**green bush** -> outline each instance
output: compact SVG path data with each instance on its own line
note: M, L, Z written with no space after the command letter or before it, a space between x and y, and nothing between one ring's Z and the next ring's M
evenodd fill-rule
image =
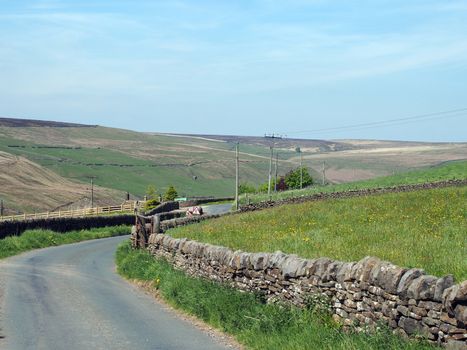
M172 185L171 184L164 195L164 201L171 201L176 200L174 199L178 197L178 194L174 186Z
M256 193L256 188L254 186L247 183L243 183L239 185L239 194L254 193Z
M301 181L301 175L302 177L302 186L303 188L309 186L313 184L313 180L306 167L299 167L297 168L292 170L288 172L285 176L285 182L287 186L287 189L300 189ZM302 175L301 173L302 170Z
M159 205L161 203L156 199L150 199L146 201L145 204L144 208L146 212L147 211L153 209Z

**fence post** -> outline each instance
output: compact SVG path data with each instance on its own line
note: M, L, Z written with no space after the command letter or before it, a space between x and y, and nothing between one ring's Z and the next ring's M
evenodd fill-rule
M160 233L160 214L156 214L154 217L154 220L153 233L158 234Z

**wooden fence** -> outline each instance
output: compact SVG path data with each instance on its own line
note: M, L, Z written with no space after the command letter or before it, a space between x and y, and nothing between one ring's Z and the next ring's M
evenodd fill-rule
M99 207L88 208L73 210L58 211L28 214L24 213L24 214L8 216L0 216L0 221L16 221L40 219L55 218L78 217L83 217L125 212L133 212L136 207L137 209L136 202L126 202L120 205L113 206Z

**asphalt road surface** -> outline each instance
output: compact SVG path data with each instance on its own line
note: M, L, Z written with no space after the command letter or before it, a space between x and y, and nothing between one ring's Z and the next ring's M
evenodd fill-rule
M64 349L68 350L97 349L220 349L226 348L206 333L168 311L151 297L124 281L114 270L114 254L118 243L129 237L115 237L38 250L0 261L0 293L3 293L0 312L0 340L0 349L18 350L23 349Z
M216 215L223 214L229 212L232 208L232 203L224 203L222 204L216 204L204 206L202 206L204 213L210 215Z

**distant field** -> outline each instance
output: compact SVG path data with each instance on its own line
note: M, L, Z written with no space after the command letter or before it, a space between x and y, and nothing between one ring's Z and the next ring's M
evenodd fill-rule
M305 196L323 192L326 193L359 189L396 186L400 185L415 184L448 180L455 179L467 179L467 161L451 161L438 166L434 166L389 176L375 178L370 180L360 181L334 185L320 186L319 184L302 190L287 191L274 193L270 197L266 194L250 194L248 196L242 196L240 200L240 204L246 204L247 201L254 202L264 201L269 199L276 200L284 199L294 197Z
M309 258L326 257L347 261L357 261L369 254L405 267L422 267L429 273L439 276L452 273L458 281L467 279L467 186L458 188L451 188L343 199L282 206L266 210L225 217L171 230L169 234L175 237L183 237L251 252L272 252L279 250Z
M258 186L268 180L270 148L271 140L263 137L222 136L208 135L172 135L156 133L144 133L98 126L84 126L75 124L7 119L0 119L0 151L26 158L34 168L55 173L60 178L60 183L68 182L88 187L91 176L97 186L114 190L118 195L112 197L119 201L127 190L134 197L143 198L148 185L155 185L161 194L173 184L181 196L233 196L235 185L235 143L240 142L240 181ZM318 179L322 162L326 161L326 179L336 183L373 178L378 176L405 172L410 169L433 165L450 160L466 158L467 143L448 144L384 141L361 141L343 140L339 141L283 139L275 143L275 150L278 154L278 175L282 175L299 165L299 154L295 151L297 146L302 149L304 165L310 168L313 175ZM35 182L33 173L24 173L14 186L4 186L0 191L0 196L8 201L7 207L19 210L44 210L69 203L82 205L88 194L82 189L75 192L80 194L59 200L53 187L43 187L32 196L24 196Z
M171 184L175 185L181 195L204 195L225 196L234 194L234 182L235 157L232 144L226 143L160 135L149 135L130 131L98 127L88 128L40 128L36 127L16 128L0 128L0 151L24 157L64 177L87 183L90 176L95 177L95 183L101 186L129 192L137 196L143 196L148 185L155 185L162 193ZM253 182L260 182L267 174L268 159L263 156L263 148L252 146L242 152L242 174ZM55 146L63 146L63 148L45 148L44 145Z

